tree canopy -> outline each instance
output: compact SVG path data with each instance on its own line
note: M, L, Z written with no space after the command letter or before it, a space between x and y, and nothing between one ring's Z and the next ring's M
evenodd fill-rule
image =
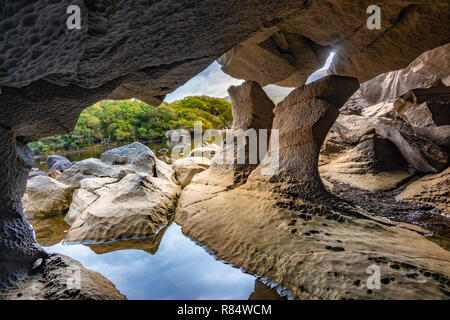
M81 113L75 128L72 133L43 138L38 141L29 144L35 153L47 153L68 150L74 150L96 145L122 144L137 141L154 140L163 138L166 131L174 129L193 129L195 121L202 121L203 130L212 129L220 129L229 125L232 119L231 103L223 99L204 96L192 96L169 104L164 103L156 107L137 100L127 100L115 101L109 100L101 101L87 108Z

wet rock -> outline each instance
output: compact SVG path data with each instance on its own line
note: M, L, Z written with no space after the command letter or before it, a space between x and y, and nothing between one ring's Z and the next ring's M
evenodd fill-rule
M450 44L446 44L423 53L410 63L406 68L381 74L374 78L361 84L361 92L363 97L372 104L394 100L413 89L420 88L425 88L439 81L450 86Z
M28 180L26 191L23 202L25 212L30 212L38 214L49 214L66 211L69 207L72 200L73 187L60 182L47 176L38 175Z
M19 282L12 288L4 292L1 297L8 300L108 300L124 300L127 298L119 292L111 282L99 273L85 268L77 261L64 255L57 254L53 254L45 259L35 274Z
M400 120L379 119L376 126L376 133L382 137L390 140L396 145L402 155L414 169L420 172L436 172L440 171L446 167L448 162L449 156L444 150L432 142L419 137L414 131L412 127Z
M210 159L201 157L187 157L189 158L178 159L172 164L172 168L175 170L176 178L179 184L183 187L187 186L191 181L196 174L208 169L211 164Z
M372 191L389 190L395 188L407 179L411 177L413 173L408 171L408 164L394 145L390 141L372 136L366 138L362 141L354 148L346 152L338 158L330 163L319 167L319 171L322 177L329 180L334 180L346 183L359 188Z
M408 185L404 191L397 196L398 199L421 203L430 205L441 210L447 214L450 214L450 168L447 169L438 174L424 176Z
M398 116L411 125L415 127L433 127L446 125L450 125L450 86L434 87L426 89L414 89L403 95L395 102L394 106Z
M70 213L70 220L75 220L67 234L67 240L71 242L90 241L102 241L135 237L151 236L157 233L159 228L167 224L170 213L175 204L179 191L179 187L172 183L160 178L156 178L145 173L136 173L128 175L118 182L106 185L98 189L92 190L78 191L74 200L73 207ZM90 191L93 195L88 194Z

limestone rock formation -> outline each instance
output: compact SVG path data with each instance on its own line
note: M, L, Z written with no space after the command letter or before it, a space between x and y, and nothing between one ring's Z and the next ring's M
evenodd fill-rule
M412 176L412 172L407 171L408 165L396 147L388 140L378 138L372 135L363 139L356 147L346 152L335 160L328 164L318 167L322 178L334 180L346 183L359 188L372 191L387 190L393 189Z
M208 169L211 164L210 159L202 157L187 157L189 158L184 158L176 160L172 165L172 167L175 171L176 178L179 184L183 187L187 186L191 181L196 174Z
M372 104L394 100L413 89L421 88L425 88L430 86L437 82L441 82L448 86L450 83L450 43L441 46L423 53L403 69L382 74L372 79L361 84L361 91L363 98Z
M27 185L26 192L23 199L23 208L24 212L29 212L37 214L48 214L64 212L68 209L71 203L72 199L73 188L70 186L60 182L47 176L38 175L28 180Z
M421 138L415 134L414 130L407 124L399 120L379 119L379 120L376 126L376 133L382 137L391 140L397 147L402 155L414 169L420 172L439 172L447 166L449 158L449 154L441 148L432 142Z
M272 111L275 106L273 102L269 99L267 95L258 83L254 81L247 81L238 86L231 86L228 91L232 104L233 121L232 128L236 130L239 129L246 130L250 128L259 129L270 129L272 125L273 117Z
M406 188L402 193L397 196L398 199L422 203L430 205L439 209L447 214L450 214L450 168L448 168L440 173L432 175L428 175L415 181L406 187Z
M28 278L16 284L16 286L2 293L0 297L9 300L102 300L124 300L127 298L119 292L112 283L100 274L94 271L86 269L77 261L66 256L58 254L52 254L43 261L37 272Z
M444 125L446 126L430 127L414 127L414 132L419 136L423 138L431 141L437 145L450 151L450 125Z
M415 127L433 127L446 125L450 125L450 86L445 86L441 87L434 87L426 89L414 89L403 95L395 102L394 106L398 116L411 125Z
M270 175L264 174L262 170L271 167L263 161L248 177L245 183L232 189L226 188L219 189L214 180L207 181L207 175L220 169L211 167L194 178L181 195L175 219L181 224L184 233L207 246L216 256L257 275L267 278L290 290L294 298L309 299L333 299L356 298L393 299L444 298L448 296L450 272L449 264L450 254L418 233L372 217L356 207L329 194L323 186L317 170L319 150L327 132L337 117L339 108L358 87L357 80L350 78L330 76L295 90L274 109L273 129L280 129L279 170ZM382 276L382 290L369 290L363 287L367 278L367 269L374 265L379 268ZM266 157L275 157L277 149L269 149Z

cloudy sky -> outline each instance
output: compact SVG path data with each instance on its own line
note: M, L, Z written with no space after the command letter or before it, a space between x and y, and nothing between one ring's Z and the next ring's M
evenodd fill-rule
M210 66L175 91L170 94L166 97L165 101L169 103L183 98L187 96L200 95L205 95L222 98L228 96L227 89L232 85L239 85L243 81L238 79L233 78L221 71L220 65L216 62L213 62ZM284 88L273 85L269 85L264 88L271 96L276 96L287 95L293 88ZM331 53L324 66L315 73L310 76L309 81L313 81L325 75L334 55L334 53Z

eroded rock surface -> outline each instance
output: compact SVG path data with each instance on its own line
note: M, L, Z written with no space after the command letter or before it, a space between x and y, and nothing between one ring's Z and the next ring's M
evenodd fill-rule
M445 298L448 294L449 266L450 254L418 233L374 218L356 207L329 194L323 186L317 170L319 150L327 132L337 117L338 109L359 86L355 79L332 76L295 90L281 103L274 110L275 117L273 127L280 130L279 167L279 171L272 175L264 175L261 170L270 164L260 164L249 176L246 183L232 189L218 188L217 184L207 183L207 174L212 172L214 166L193 178L193 182L183 190L177 211L176 219L183 227L184 233L207 246L219 259L223 259L258 275L266 277L290 290L294 298L321 299L366 298L390 299L413 298ZM363 287L367 278L367 267L376 264L382 273L382 290L369 290ZM269 150L268 157L276 150Z
M72 187L58 181L47 176L38 175L28 180L25 194L23 200L23 208L24 212L29 212L39 214L45 214L60 213L66 211L69 207L72 201L73 188Z
M330 163L319 167L319 171L322 177L347 183L358 188L374 191L393 189L412 176L413 172L407 170L408 165L394 145L388 140L378 138L373 136L366 138L358 145Z
M449 158L449 154L437 145L432 142L417 136L411 126L399 120L383 119L379 119L376 128L376 133L382 137L390 140L396 145L402 155L414 169L420 172L437 172L442 170L447 166Z
M434 127L446 125L450 125L450 86L441 86L425 89L414 89L403 95L395 102L394 106L398 116L411 125L415 127Z
M0 297L9 300L109 300L124 300L127 298L119 292L111 282L100 274L94 271L86 269L77 261L66 256L58 254L52 254L44 260L38 270L31 276L16 284L13 288L1 293Z
M176 202L180 189L175 182L175 172L169 165L158 159L149 148L140 143L134 143L104 152L100 159L88 159L76 163L58 178L76 187L66 220L72 226L66 235L69 242L102 241L122 239L126 238L151 236L168 223L170 214Z

